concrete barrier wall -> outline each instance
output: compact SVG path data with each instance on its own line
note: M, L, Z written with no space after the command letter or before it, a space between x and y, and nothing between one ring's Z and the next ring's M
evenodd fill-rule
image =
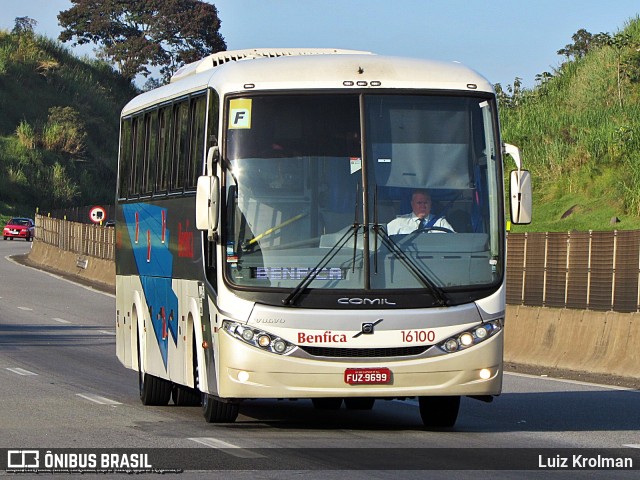
M595 311L507 305L504 361L523 365L613 375L624 377L640 378L640 313L599 312ZM29 256L29 261L111 288L115 289L115 266L113 261L99 259L92 257L82 257L36 240ZM86 268L78 267L83 260L87 260Z
M64 274L70 275L89 282L96 283L105 288L110 289L115 289L115 264L113 260L100 259L95 257L79 255L71 252L62 250L57 247L48 244L35 239L33 243L31 251L28 256L29 263L46 266L49 269Z
M640 313L599 312L583 310L561 309L508 305L507 310L505 333L505 361L521 364L627 377L640 378Z

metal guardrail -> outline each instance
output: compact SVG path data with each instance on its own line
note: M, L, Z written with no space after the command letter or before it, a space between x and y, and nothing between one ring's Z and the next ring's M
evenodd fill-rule
M619 231L599 232L585 232L509 234L507 245L507 288L506 299L508 304L520 305L622 312L636 312L640 310L640 231Z
M83 224L46 216L36 215L35 220L35 239L57 247L62 250L106 260L115 260L115 228L91 224Z

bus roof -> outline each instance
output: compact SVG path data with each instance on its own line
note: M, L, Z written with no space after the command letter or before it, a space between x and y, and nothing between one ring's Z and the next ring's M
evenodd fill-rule
M263 49L228 52L222 52L186 66L177 73L170 84L143 94L135 98L125 106L122 113L126 115L151 105L212 86L223 96L228 93L239 93L251 91L353 89L419 89L493 92L493 86L477 72L459 63L400 57L382 56L366 52L328 49L324 50L294 49L278 51Z
M218 52L208 56L198 61L185 65L177 70L175 74L171 77L171 83L181 80L188 76L203 72L219 66L229 62L261 58L274 58L288 56L313 55L326 54L371 54L371 52L339 49L321 49L317 48L307 49L302 48L284 49L275 49L263 48L261 49L250 49Z

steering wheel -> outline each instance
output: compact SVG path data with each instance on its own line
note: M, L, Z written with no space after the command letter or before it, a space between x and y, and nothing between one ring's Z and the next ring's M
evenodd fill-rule
M454 231L450 229L445 227L432 226L430 227L426 227L420 228L415 231L418 233L428 233L432 231L437 231L445 233L455 233Z

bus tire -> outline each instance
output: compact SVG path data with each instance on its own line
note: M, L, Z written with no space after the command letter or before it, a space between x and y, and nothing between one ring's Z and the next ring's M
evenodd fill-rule
M202 393L202 405L204 418L209 423L234 423L239 413L239 405L236 403L225 403L208 394Z
M456 422L459 410L460 402L460 396L425 396L419 398L419 407L420 413L424 426L428 428L449 428L454 426Z
M143 404L149 406L164 406L168 404L171 396L171 383L164 379L145 373L139 372L139 384L140 398Z
M194 385L194 389L184 385L174 384L172 391L172 395L173 401L176 406L200 406L202 401L201 394L199 387L199 372L196 349L196 341L195 336L193 336L192 345L192 362Z
M140 342L138 338L138 367L139 395L143 405L152 406L164 406L168 404L171 396L171 382L154 376L147 373L143 372L140 350Z
M371 410L375 403L375 398L369 397L348 397L344 399L345 407L349 410Z
M200 392L192 388L181 385L174 384L173 388L171 392L173 401L176 406L199 406L201 403L201 397Z
M341 398L329 397L327 398L312 398L312 402L315 409L326 410L337 410L341 407L343 399Z

